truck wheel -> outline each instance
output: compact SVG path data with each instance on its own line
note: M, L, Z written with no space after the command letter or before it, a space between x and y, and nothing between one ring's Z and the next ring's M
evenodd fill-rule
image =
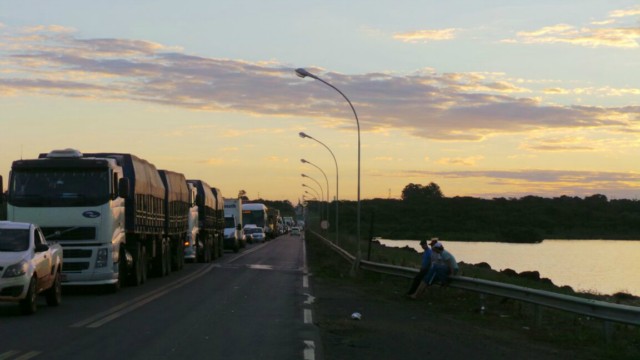
M165 275L167 276L171 273L172 267L172 259L171 244L169 240L166 241L165 248L164 256L165 262Z
M146 262L145 260L146 254L144 251L144 245L136 244L132 254L133 258L133 267L129 281L132 286L138 286L145 282L146 276Z
M30 279L28 291L25 299L21 300L19 304L20 308L22 314L27 315L35 313L37 309L37 304L36 299L37 301L36 284L37 282L35 276Z
M127 268L126 253L123 248L123 244L119 247L121 247L118 263L118 278L116 283L109 285L107 290L111 293L117 293L126 282L128 270L127 272Z
M55 278L51 288L47 290L45 294L46 298L46 301L49 306L56 306L60 305L62 298L62 293L61 276L59 271L56 271Z
M152 275L158 277L162 277L166 275L166 242L163 240L161 240L159 246L158 245L160 253L161 254L157 254L151 261L152 271Z
M146 283L148 276L148 264L147 257L146 248L143 244L141 247L141 251L142 255L141 257L142 261L142 283Z

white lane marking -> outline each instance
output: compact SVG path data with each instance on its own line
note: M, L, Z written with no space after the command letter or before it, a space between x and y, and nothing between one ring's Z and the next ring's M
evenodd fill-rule
M313 341L305 340L304 343L305 347L303 352L303 356L304 360L314 360L315 358L315 344Z
M312 324L312 311L309 309L304 309L304 323L307 324Z
M26 360L34 357L39 355L42 352L36 351L30 351L26 353L25 354L15 358L14 360Z
M315 302L315 297L308 293L306 293L304 294L308 297L307 298L304 302L304 304L313 304L314 300Z
M15 350L10 350L3 353L0 353L0 360L3 360L8 359L15 354L19 353L19 351Z
M131 300L118 305L84 320L71 325L71 327L98 327L149 302L202 276L212 270L214 266L213 264L183 278L178 279L173 282L151 292L143 295Z

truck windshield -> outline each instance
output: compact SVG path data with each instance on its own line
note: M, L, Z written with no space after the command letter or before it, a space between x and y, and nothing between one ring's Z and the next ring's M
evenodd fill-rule
M243 223L246 224L253 224L259 227L261 227L265 225L265 221L266 215L265 211L261 210L243 210Z
M9 187L9 203L15 206L48 207L55 206L61 207L78 206L95 206L107 202L110 196L109 172L102 169L54 169L50 170L40 168L31 170L14 170L11 175Z
M29 229L0 229L0 251L7 252L20 252L28 250L29 246Z
M235 226L235 219L232 217L225 217L225 228L234 228Z

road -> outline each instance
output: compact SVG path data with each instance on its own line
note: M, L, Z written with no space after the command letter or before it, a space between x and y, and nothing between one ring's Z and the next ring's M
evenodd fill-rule
M0 359L27 359L31 358L54 359L186 359L314 359L314 344L319 342L319 335L311 320L310 294L307 285L304 242L299 236L284 235L267 243L250 245L238 254L228 252L221 259L209 264L186 264L184 269L163 278L152 278L140 287L127 287L114 294L103 293L95 288L64 288L62 304L58 307L47 307L44 298L40 299L37 314L22 317L16 304L0 303Z

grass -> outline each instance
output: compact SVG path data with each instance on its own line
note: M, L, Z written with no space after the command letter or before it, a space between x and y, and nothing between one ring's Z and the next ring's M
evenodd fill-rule
M552 344L559 347L575 349L590 359L640 359L640 327L613 323L607 340L604 329L605 323L598 319L594 319L562 311L538 307L530 304L495 296L485 295L452 288L436 286L430 289L421 301L425 301L434 308L460 319L485 328L493 328L510 329L534 340ZM351 282L355 286L361 286L373 289L380 296L399 299L409 286L410 280L379 274L359 271L355 277L350 276L351 268L348 262L338 255L307 231L310 260L314 275ZM466 264L460 264L462 276L477 278L593 299L639 305L638 298L618 299L593 293L575 293L568 287L557 287L550 283L506 275L488 268ZM368 243L362 242L361 249L363 258L376 262L406 267L419 268L420 256L414 249L385 247L373 242L370 249ZM357 246L354 238L340 238L340 246L352 254L357 253Z

